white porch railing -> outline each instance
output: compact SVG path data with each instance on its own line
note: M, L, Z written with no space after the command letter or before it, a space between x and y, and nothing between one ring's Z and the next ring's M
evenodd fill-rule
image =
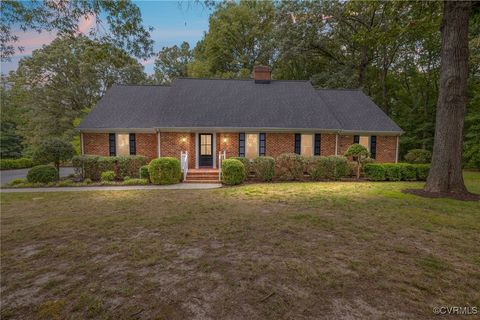
M224 150L219 152L218 161L219 176L219 180L221 180L221 175L222 169L221 171L222 162L225 158L226 160L226 151Z
M185 182L188 172L188 152L186 151L181 151L181 169L183 173L183 179Z

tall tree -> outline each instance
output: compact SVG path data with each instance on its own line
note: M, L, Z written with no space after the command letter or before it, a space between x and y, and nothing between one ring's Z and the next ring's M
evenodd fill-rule
M464 184L462 172L462 152L464 123L468 94L469 41L468 35L469 19L472 3L465 1L445 1L444 6L441 30L442 35L441 68L437 106L435 136L432 159L432 164L424 191L435 193L443 192L458 193L465 193L466 189Z
M154 70L154 76L157 83L165 85L170 84L173 79L180 77L184 77L188 76L187 66L192 60L192 52L188 43L184 41L179 48L176 44L172 47L163 47L155 61Z
M31 30L40 32L45 31L56 31L60 36L75 35L79 32L78 25L81 18L94 19L94 27L88 30L88 35L100 42L113 44L140 58L149 57L153 52L153 42L150 37L150 32L154 28L145 28L142 24L141 10L129 0L116 1L112 0L87 0L57 1L48 0L28 1L2 0L0 4L0 32L0 56L1 60L7 60L18 50L24 49L14 44L19 41L19 37L13 30L17 28L24 31Z
M10 79L14 84L12 90L17 93L13 98L17 105L22 107L22 115L25 120L18 129L28 145L33 146L37 145L47 137L56 136L70 139L75 135L74 126L76 119L86 114L111 85L116 84L142 83L146 77L140 64L123 50L117 48L109 44L100 44L83 36L78 37L56 38L51 44L34 51L31 57L22 59L16 72Z

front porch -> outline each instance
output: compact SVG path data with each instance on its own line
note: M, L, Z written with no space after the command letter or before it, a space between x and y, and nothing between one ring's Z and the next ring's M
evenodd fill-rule
M184 182L187 183L219 183L220 179L220 171L219 169L209 168L203 168L201 169L188 169L185 175L184 176Z

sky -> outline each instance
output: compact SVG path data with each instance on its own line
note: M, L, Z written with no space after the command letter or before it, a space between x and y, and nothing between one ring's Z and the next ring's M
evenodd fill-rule
M158 52L162 47L169 46L178 45L186 40L193 48L198 41L202 39L203 35L208 29L208 19L211 11L200 4L183 0L184 1L165 1L143 0L141 1L134 1L140 9L145 26L152 26L154 29L151 35L155 43L155 52ZM1 67L1 73L5 74L17 68L19 60L23 57L31 55L32 51L50 43L55 38L55 34L46 32L39 33L32 31L23 32L19 30L16 34L19 36L20 40L17 45L25 47L24 52L17 52L12 58L10 62L2 62ZM153 74L154 57L146 61L139 60L144 65L146 73ZM87 19L82 19L79 23L79 27L80 31L86 31L94 22Z

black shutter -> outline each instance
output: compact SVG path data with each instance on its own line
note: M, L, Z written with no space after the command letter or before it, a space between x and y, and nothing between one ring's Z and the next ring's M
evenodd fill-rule
M314 155L319 156L321 153L321 134L315 134L314 141Z
M130 155L136 155L136 138L135 133L130 133L129 136L129 143Z
M353 143L355 144L359 144L359 135L354 135Z
M245 133L239 133L239 157L245 157Z
M376 136L371 136L370 139L370 149L371 157L372 159L376 159Z
M301 154L301 134L295 134L295 151L293 151L297 154Z
M259 156L265 156L266 152L266 134L264 133L260 133L259 136Z
M116 137L115 133L110 133L109 136L109 152L110 156L116 156Z

